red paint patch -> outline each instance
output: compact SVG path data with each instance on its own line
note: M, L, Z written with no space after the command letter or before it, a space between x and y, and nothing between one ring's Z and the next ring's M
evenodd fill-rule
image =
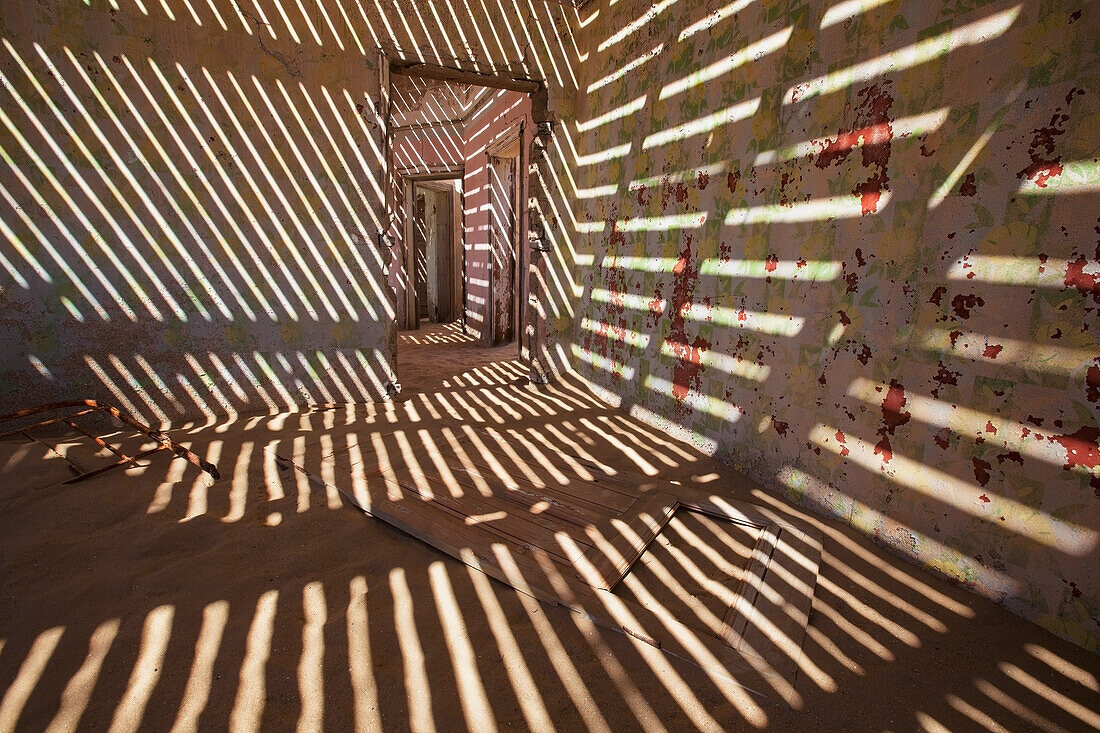
M1048 440L1059 444L1066 449L1066 462L1062 468L1069 470L1078 467L1089 469L1094 469L1100 466L1100 428L1089 426L1083 426L1071 434L1050 437Z
M625 233L618 228L618 220L612 216L607 219L605 223L610 232L608 237L609 251L613 251L614 247L624 245L626 241Z
M732 247L728 244L724 242L720 242L719 247L719 257L724 262L729 262L732 257Z
M979 499L984 503L989 503L991 502L990 498L986 495L982 493L979 497ZM988 481L988 474L986 477L986 481ZM976 474L977 473L977 469L975 469Z
M776 420L773 415L772 425L778 435L782 436L786 436L788 432L789 427L788 423Z
M942 305L942 298L947 292L947 286L939 286L934 291L928 301L929 303L937 305Z
M855 123L850 130L840 130L836 138L825 142L814 164L819 168L824 169L837 162L843 161L860 143L863 165L872 169L870 176L853 190L853 194L860 197L862 214L866 215L877 211L882 192L889 190L888 169L893 133L889 112L894 100L890 93L880 85L875 84L861 89L856 96L862 99L855 111Z
M662 313L663 305L663 297L660 285L654 288L654 297L648 304L648 310L650 315L651 323L654 327L658 323Z
M1086 373L1086 399L1091 402L1097 402L1100 398L1100 364L1089 367Z
M881 408L882 414L882 427L877 431L880 437L880 441L875 448L875 455L883 455L883 462L889 462L892 457L892 451L888 435L894 435L897 428L907 423L911 418L911 413L902 411L907 401L905 395L904 388L894 380L891 380L887 393L882 402Z
M912 415L908 412L902 412L907 402L905 395L904 388L894 380L891 380L888 392L883 400L881 408L883 417L883 425L890 434L894 434L896 428L908 422Z
M1003 350L1003 346L998 344L989 344L983 348L983 357L991 359L996 359L1001 351Z
M955 330L950 332L949 335L950 341L953 348L957 345L957 341L963 332Z
M676 358L674 369L672 394L675 398L682 402L692 388L698 389L701 381L701 373L704 368L702 361L702 353L712 347L710 342L698 336L689 342L686 333L684 312L692 306L692 300L699 273L698 268L694 265L691 249L692 237L686 234L684 246L674 270L674 290L669 307L669 316L671 320L670 332L666 341L671 347Z
M873 451L874 455L882 455L882 463L888 463L892 458L892 447L887 436L882 436L875 446Z
M932 377L938 383L945 385L957 385L957 378L962 372L953 372L946 367L941 361L938 365L940 370Z
M860 189L868 187L872 184L867 183L856 189L856 193L860 196L861 210L861 215L865 216L877 212L879 200L881 199L881 190L878 189L866 191Z
M859 277L855 271L845 276L844 279L847 284L846 293L852 293L858 291Z
M1083 257L1079 257L1078 259L1068 264L1067 270L1064 280L1064 286L1076 288L1083 295L1087 296L1091 294L1094 302L1100 303L1100 263L1091 263ZM1097 274L1085 273L1085 267L1091 265L1097 270Z
M850 454L850 450L844 445L846 441L844 433L838 429L834 437L841 446L841 456L847 456Z
M765 263L765 267L766 271L770 272L774 272L777 268L778 258L775 254L771 254L766 258Z
M856 357L863 365L867 365L872 356L872 351L868 345L864 344L860 348L856 353Z
M672 393L675 398L681 401L685 399L692 388L698 389L700 380L700 373L703 369L702 360L702 354L711 347L710 342L697 336L690 345L680 342L668 341L677 360L674 370Z
M737 184L741 179L741 175L740 171L732 171L727 173L727 187L730 193L732 194L736 192Z
M845 326L850 325L852 322L844 310L840 310L838 313L840 317L840 323Z
M943 428L934 435L933 440L941 449L946 450L949 448L950 443L949 439L950 439L951 432L949 428Z
M705 190L709 184L710 178L709 174L702 171L698 173L697 183L697 187L701 190Z
M986 433L996 434L997 432L996 428L988 419L985 428Z
M984 299L975 294L958 294L951 300L952 309L959 318L966 319L970 317L972 310L978 307L984 306Z
M1017 451L1009 451L1009 452L997 455L996 459L999 464L1003 463L1006 461L1012 461L1022 465L1024 461L1021 454Z
M976 195L977 191L975 183L975 173L970 173L965 178L963 182L960 186L960 195L962 196L971 197Z
M1062 108L1057 108L1052 115L1048 126L1033 129L1033 136L1028 151L1031 163L1016 174L1018 178L1032 180L1036 186L1043 188L1047 187L1049 179L1062 174L1063 168L1060 155L1054 155L1057 137L1065 134L1064 126L1070 116L1062 112ZM1072 99L1072 94L1066 99Z

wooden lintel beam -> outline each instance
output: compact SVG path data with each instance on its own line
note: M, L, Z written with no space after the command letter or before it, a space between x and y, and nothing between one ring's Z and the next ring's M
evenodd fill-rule
M542 88L542 84L537 81L456 69L431 64L392 62L391 67L391 74L468 84L533 94Z
M464 125L464 120L445 120L417 123L407 125L397 126L391 129L393 133L408 131L437 128L438 127L455 127Z

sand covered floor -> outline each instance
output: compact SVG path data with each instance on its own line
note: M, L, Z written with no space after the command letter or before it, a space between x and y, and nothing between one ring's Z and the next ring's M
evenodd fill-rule
M582 730L1087 730L1100 727L1099 658L992 604L908 564L845 527L790 506L731 469L604 405L572 379L545 388L528 385L514 346L481 349L452 326L431 326L400 336L399 377L404 389L392 404L323 406L309 411L253 416L172 431L173 437L220 467L221 481L161 452L138 467L67 486L65 466L40 446L12 440L0 444L0 731L15 730ZM580 446L621 471L680 481L814 525L825 536L821 569L798 677L778 684L789 692L751 691L563 608L539 603L347 505L338 495L274 460L284 452L308 463L305 445L371 445L372 432L398 429L411 454L425 460L429 441L463 425L480 425Z

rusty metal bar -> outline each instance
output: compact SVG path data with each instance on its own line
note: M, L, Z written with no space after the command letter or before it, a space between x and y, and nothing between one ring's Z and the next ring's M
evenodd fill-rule
M85 435L99 445L114 454L118 457L123 460L129 461L133 460L125 455L102 439L76 423L71 419L63 419L64 422Z
M96 405L108 411L118 420L142 432L152 439L160 443L165 450L170 450L177 456L185 460L211 475L216 480L221 477L216 466L206 461L186 448L178 445L160 431L155 431L109 405Z
M0 433L0 440L16 435L21 434L27 429L35 429L92 413L98 411L95 409L86 409L79 412L42 421L26 428L19 428L2 433ZM0 418L0 423L8 420L15 419L23 415L15 414Z
M79 476L84 473L80 467L65 455L59 451L54 447L25 431L18 431L18 434L22 434L27 439L44 447L50 452L63 459L68 465L69 469Z
M82 474L63 483L67 484L74 484L118 467L128 464L164 450L164 446L159 446L139 453L132 457L124 457L116 462Z
M71 400L46 404L26 409L0 417L0 423L10 420L50 411L72 407L87 407L93 410L97 410L101 408L100 404L93 400Z

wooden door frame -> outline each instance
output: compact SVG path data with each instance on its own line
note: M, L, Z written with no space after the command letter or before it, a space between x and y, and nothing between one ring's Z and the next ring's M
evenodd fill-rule
M511 306L513 331L518 350L522 352L523 299L526 279L522 276L527 259L525 246L528 223L527 198L528 186L528 145L526 119L518 119L492 138L485 149L486 165L491 167L496 159L516 159L515 182L511 195L515 218L510 244L514 260L512 279L512 302ZM493 286L493 256L491 248L492 234L490 230L490 248L488 260L488 304L487 315L489 324L488 333L490 344L495 344L498 330L495 306L495 294ZM503 152L507 151L515 145L517 149L515 155L501 156Z
M487 73L465 70L440 64L395 57L392 52L380 49L378 53L381 89L380 101L385 110L384 170L386 179L391 181L393 175L391 118L393 109L392 83L394 75L442 80L521 92L530 98L532 127L522 148L524 173L525 194L534 198L524 200L520 250L523 266L531 271L521 273L520 278L524 301L520 305L522 316L518 325L517 349L520 357L530 368L531 379L539 383L546 383L550 378L547 368L536 356L536 344L542 341L546 317L531 300L536 297L546 297L545 284L546 252L552 251L546 224L552 208L545 181L550 177L538 176L531 186L532 165L542 171L547 165L547 150L553 135L555 119L550 109L548 88L545 82L500 71ZM386 185L384 195L387 206L386 229L390 232L395 223L391 204L395 186ZM466 271L463 271L463 328L466 329ZM461 224L465 226L463 205ZM396 339L393 349L396 364ZM531 285L535 288L535 296L530 291ZM386 238L380 233L380 242Z
M406 174L394 172L403 192L404 200L401 210L403 214L401 256L406 275L404 297L397 314L397 326L399 330L416 330L420 328L419 317L411 317L418 312L415 291L413 232L413 198L417 185L438 181L465 180L465 166L444 171L424 174ZM461 246L463 234L459 229L454 229L452 223L452 246L457 238ZM465 258L464 247L458 246L463 255L460 271L465 269ZM463 296L461 306L463 322L465 321L465 299ZM465 291L464 276L462 288ZM456 207L461 209L461 203Z
M437 286L442 285L443 277L449 281L446 289L447 309L451 313L450 320L464 316L465 308L463 274L465 266L464 232L461 228L461 221L458 215L462 205L460 192L451 181L457 180L461 182L461 178L448 179L420 180L415 183L422 189L426 189L446 194L446 210L442 214L443 219L437 220L437 226L445 221L449 238L438 240L437 265L444 261L443 248L449 249L449 253L446 257L447 267L445 272L441 269L437 270ZM437 307L443 303L444 290L439 288L439 300Z

